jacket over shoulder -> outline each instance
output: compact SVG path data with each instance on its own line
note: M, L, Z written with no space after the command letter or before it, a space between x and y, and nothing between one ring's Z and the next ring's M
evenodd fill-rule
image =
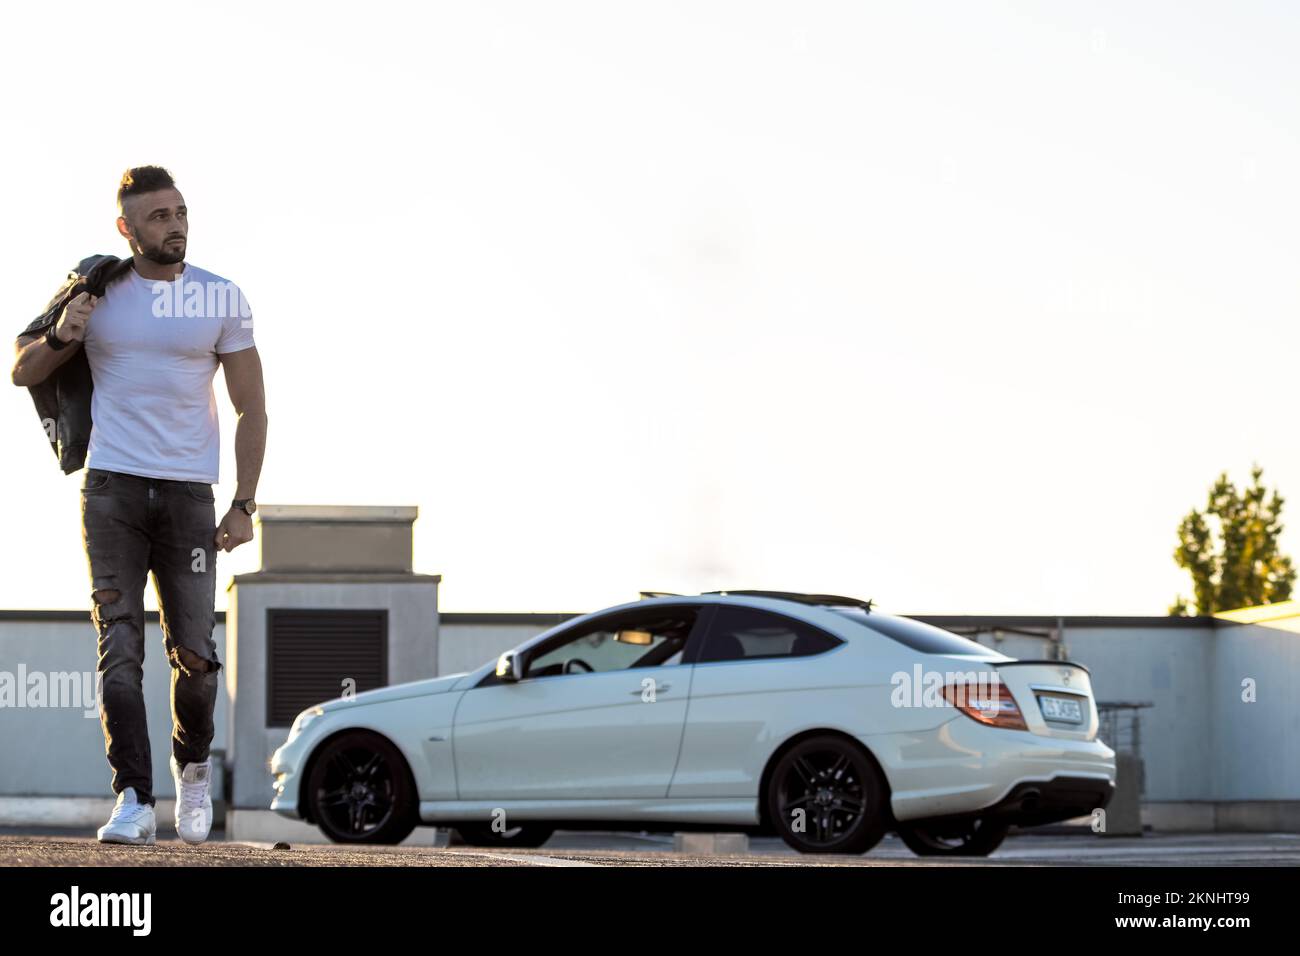
M47 439L63 472L67 474L82 468L87 454L91 424L91 399L93 381L84 349L79 347L74 355L51 373L44 381L28 387ZM43 333L58 320L67 304L83 291L100 296L109 284L131 268L132 260L109 255L94 255L81 260L68 274L67 278L39 316L27 325L18 337Z

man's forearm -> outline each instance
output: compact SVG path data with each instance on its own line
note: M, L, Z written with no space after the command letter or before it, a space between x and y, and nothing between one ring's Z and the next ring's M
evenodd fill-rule
M82 345L79 341L71 342L62 349L56 350L50 347L43 334L35 336L23 336L18 339L15 360L11 375L11 380L15 386L30 386L40 384L55 370L70 359Z
M239 414L236 430L235 441L237 484L234 497L238 499L254 498L263 461L266 440L267 418L264 408L246 409Z

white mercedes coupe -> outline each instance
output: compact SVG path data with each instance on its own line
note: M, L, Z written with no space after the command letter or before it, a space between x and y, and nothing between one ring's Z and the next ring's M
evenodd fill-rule
M835 596L763 591L720 591L691 596L661 594L569 619L471 672L390 686L322 703L301 713L271 761L275 812L313 823L336 843L398 843L420 824L454 828L470 845L541 846L555 830L732 831L778 836L803 853L865 853L890 830L921 855L988 855L1013 825L1032 826L1083 816L1107 805L1115 789L1115 752L1097 738L1098 718L1088 670L1068 661L1018 661L943 629L874 610L870 602Z

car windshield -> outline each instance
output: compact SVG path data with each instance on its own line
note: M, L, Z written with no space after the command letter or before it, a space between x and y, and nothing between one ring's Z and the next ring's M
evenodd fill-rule
M937 654L962 655L977 654L986 655L991 652L988 648L976 642L929 624L903 617L869 613L862 608L832 607L831 610L913 649L924 653Z

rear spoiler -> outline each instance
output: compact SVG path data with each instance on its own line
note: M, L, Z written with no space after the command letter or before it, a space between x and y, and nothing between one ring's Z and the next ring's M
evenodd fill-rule
M1019 659L1000 662L996 661L988 662L993 666L999 668L1011 667L1023 665L1031 665L1065 667L1069 667L1081 670L1091 678L1091 671L1085 666L1075 662L1056 660L1027 660Z

